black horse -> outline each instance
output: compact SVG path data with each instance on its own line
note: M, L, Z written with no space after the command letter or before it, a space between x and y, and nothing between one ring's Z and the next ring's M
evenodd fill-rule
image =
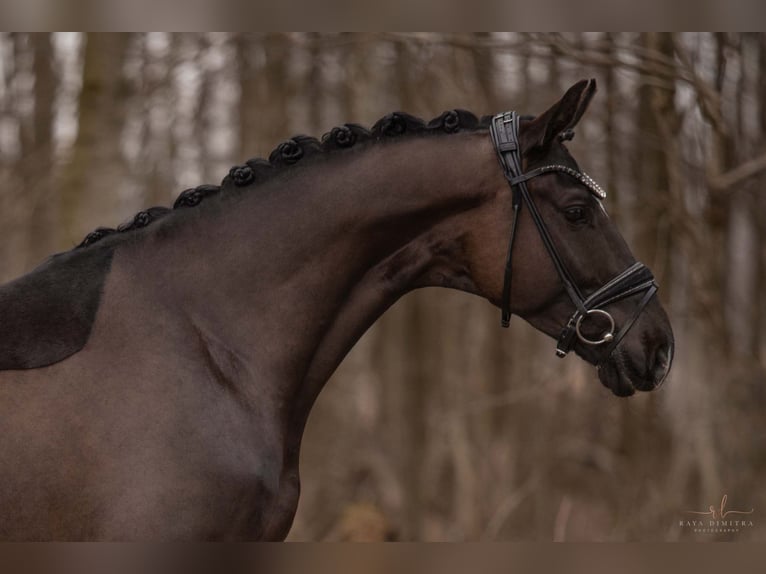
M574 84L557 104L532 120L510 114L481 119L457 109L426 123L400 112L383 117L370 131L349 123L317 140L299 136L280 145L269 158L233 168L220 186L205 186L183 192L173 209L155 208L138 214L128 226L93 231L78 248L52 257L31 273L0 288L0 538L22 540L236 539L281 540L290 529L299 496L298 452L309 411L328 378L365 330L402 295L418 287L441 286L476 294L527 321L599 367L601 381L619 395L657 388L670 368L673 340L670 324L654 293L653 277L636 261L601 205L602 191L582 173L564 145L595 91L594 80Z

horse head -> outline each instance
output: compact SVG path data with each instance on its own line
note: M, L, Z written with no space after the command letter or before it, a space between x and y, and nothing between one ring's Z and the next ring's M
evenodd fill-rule
M558 339L557 354L563 357L570 349L598 368L600 381L617 395L624 396L657 388L668 375L673 355L673 335L669 320L655 294L658 288L649 269L637 262L603 205L606 194L595 181L583 173L564 143L573 137L573 129L584 114L596 90L595 80L584 80L571 87L559 101L534 119L522 118L510 111L492 118L491 135L502 169L495 180L496 192L483 211L483 219L472 234L474 280L480 293L502 308L505 325L513 312L546 334Z

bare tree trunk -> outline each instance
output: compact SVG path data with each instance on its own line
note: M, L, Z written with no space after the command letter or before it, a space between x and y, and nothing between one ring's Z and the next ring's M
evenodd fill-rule
M757 180L750 178L726 194L730 196L727 232L727 245L725 263L724 305L732 356L742 363L745 369L751 368L756 359L757 349L756 323L752 322L752 310L757 308L758 293L757 286L759 267L759 236L757 228L757 197L761 190L757 186ZM740 157L753 157L761 142L753 142L744 123L744 99L749 97L753 101L759 101L757 80L751 81L742 51L749 48L749 39L739 37L738 58L740 63L735 100L736 131L739 135ZM730 52L736 50L732 45Z
M646 261L652 268L660 285L670 285L671 230L669 215L673 209L673 197L680 197L680 153L676 142L681 122L675 107L675 85L671 83L668 87L653 85L650 78L646 77L642 82L639 93L639 123L641 130L641 143L639 161L641 197L636 206L640 221L634 247L638 259ZM658 447L652 444L653 438L665 432L667 428L655 428L651 434L646 432L641 423L645 419L660 419L658 415L658 405L656 401L646 401L639 405L622 404L620 450L627 453L640 452L647 448L660 456ZM643 34L642 43L646 50L660 54L672 60L674 47L672 35L652 32Z
M391 391L401 397L399 404L402 409L399 415L403 431L400 435L403 440L400 466L405 495L403 534L406 539L418 540L421 536L423 511L422 469L426 446L426 379L422 364L427 336L424 326L428 320L424 303L419 296L423 293L409 295L398 304L400 322L395 328L398 333L397 342L397 353L404 368L401 379L397 381L387 381L386 385L391 385ZM413 64L409 46L399 42L396 46L396 64L394 70L400 109L412 110L416 97L412 68Z
M728 332L724 310L724 294L720 279L724 277L725 261L726 228L730 209L728 194L718 193L711 189L705 217L708 230L708 258L707 289L711 300L708 304L708 310L713 309L711 331L718 334L717 340L722 344L727 356L730 346L730 340L724 335ZM712 170L716 173L723 173L734 165L736 143L728 133L712 132L712 151L710 159ZM714 87L718 94L723 94L727 73L727 66L725 48L727 42L725 33L716 33L714 37L716 52L716 61L715 66L716 74Z
M58 243L63 247L71 246L80 240L94 225L119 223L110 220L113 216L119 197L119 186L126 172L120 150L120 136L123 125L125 93L125 86L122 76L123 59L128 42L128 34L89 33L85 40L83 79L78 111L78 133L69 163L64 168L60 182L60 214L62 225Z
M21 153L18 169L23 182L23 193L19 194L17 201L24 204L25 224L23 228L26 238L21 254L25 261L22 267L29 269L55 248L55 223L56 219L51 182L53 168L52 139L53 113L53 104L56 92L56 80L52 69L53 54L50 33L34 33L26 36L26 48L33 59L32 70L35 79L33 92L34 110L28 121L22 122L20 133Z
M242 95L240 99L240 146L244 157L267 156L276 144L287 136L287 132L285 119L288 115L288 103L293 91L288 74L288 67L292 46L288 37L281 33L270 33L265 35L243 35L238 38L237 47L242 68L241 79Z
M482 47L476 47L472 49L472 54L474 73L481 92L483 103L483 109L477 113L495 113L500 111L501 105L498 100L495 78L495 61L493 53L490 49ZM479 43L491 38L491 33L482 32L474 34Z
M607 171L605 180L607 189L612 195L611 206L620 206L620 196L621 192L618 184L617 175L618 171L617 164L618 152L620 144L616 126L619 98L615 66L605 66L603 71L605 78L605 87L606 107L604 119L606 158ZM613 59L615 50L615 38L613 33L607 33L605 40L607 54ZM612 208L611 214L619 224L621 215L618 209Z
M173 168L176 158L176 144L173 136L174 124L179 120L170 84L174 75L174 69L180 57L179 47L180 37L176 34L169 34L167 47L155 60L154 64L160 66L167 72L151 88L149 93L150 103L161 107L168 123L159 126L150 134L151 142L148 160L149 169L142 174L143 186L140 205L136 206L137 210L149 205L165 205L177 193ZM200 163L204 181L209 181L206 176L210 171L210 154L203 154ZM205 80L200 90L205 94L208 87ZM197 122L204 122L205 114L200 112ZM149 107L146 111L148 117L153 110ZM207 126L203 126L203 132L206 133ZM207 81L207 74L203 72L203 76Z
M22 62L29 57L29 48L26 34L10 33L3 38L5 50L10 54L8 65L3 66L4 83L3 88L3 105L0 111L10 128L18 127L18 133L8 145L9 149L0 165L3 184L0 188L0 223L4 232L4 239L0 244L0 253L2 253L2 271L4 278L9 279L26 268L28 240L25 236L25 227L29 220L29 199L34 193L34 189L26 191L29 184L26 180L23 169L25 149L28 150L31 144L30 130L25 127L20 104L26 94L20 94L13 88L19 85L18 78L23 75Z
M761 302L756 307L757 344L756 351L760 365L766 365L766 307L763 303L763 294L766 290L766 193L761 193L757 195L756 204L757 223L761 239L760 244L760 252L757 257L760 271L758 277L757 293L761 294ZM766 34L759 34L759 86L758 93L760 134L766 134L766 38ZM760 190L766 189L766 172L757 179ZM766 151L766 135L761 138L759 146L762 151Z
M639 149L640 181L641 197L636 207L641 221L636 239L636 256L651 266L660 283L665 283L669 269L669 226L668 214L672 206L671 187L679 175L671 173L679 168L679 156L676 140L680 125L680 120L675 110L675 87L667 88L653 85L650 78L646 78L640 87L639 121L642 144ZM670 58L673 56L673 35L660 33L645 33L644 38L644 47Z
M323 75L324 64L322 60L323 52L319 33L310 33L308 36L310 45L309 50L310 60L307 85L312 87L315 91L308 100L309 114L309 126L305 129L310 133L316 133L321 129L322 109L324 91L323 87L324 73Z
M240 96L238 108L239 124L239 156L241 160L254 156L257 147L255 141L258 136L257 127L257 117L261 113L256 106L258 87L257 52L261 48L259 40L254 34L238 33L234 39L237 61L240 86Z

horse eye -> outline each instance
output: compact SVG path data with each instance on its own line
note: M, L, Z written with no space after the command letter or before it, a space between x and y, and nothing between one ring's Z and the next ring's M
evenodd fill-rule
M565 216L569 222L574 223L581 223L586 221L586 212L584 208L580 207L572 207L565 210Z

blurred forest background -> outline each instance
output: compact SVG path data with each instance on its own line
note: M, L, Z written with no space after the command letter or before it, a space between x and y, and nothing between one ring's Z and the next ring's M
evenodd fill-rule
M556 360L553 343L516 317L509 331L499 328L499 311L480 299L446 290L426 290L405 297L363 337L325 389L309 421L302 456L303 492L291 540L397 539L402 540L764 540L766 531L766 160L766 36L759 34L526 34L5 34L0 37L0 276L3 282L30 270L51 253L68 249L98 225L113 226L150 205L169 205L183 188L220 181L231 166L253 156L264 156L283 139L300 132L317 136L349 120L369 126L386 113L400 109L427 118L458 106L482 114L512 109L531 114L542 112L579 78L597 77L600 89L571 146L580 164L610 192L607 206L638 258L652 267L661 285L660 296L671 313L678 347L671 377L660 391L618 400L597 381L595 370L575 357ZM683 512L717 507L726 493L730 510L753 510L754 527L736 533L698 534L678 522L693 517Z

